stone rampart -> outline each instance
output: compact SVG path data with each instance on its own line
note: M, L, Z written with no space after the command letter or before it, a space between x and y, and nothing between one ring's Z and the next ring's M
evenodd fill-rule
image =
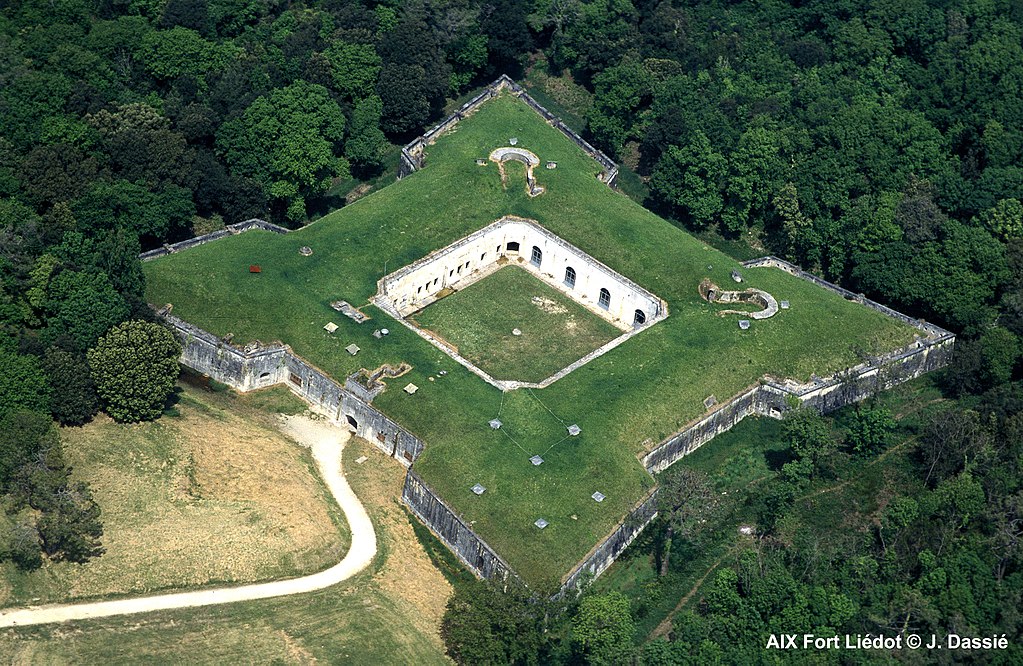
M288 229L262 220L253 218L245 221L229 225L223 229L148 251L139 255L140 261L147 261L184 250L229 236L252 230L262 230L280 234L290 233Z
M656 491L652 492L612 530L611 534L596 546L565 578L561 590L562 595L580 588L587 580L595 578L608 568L657 515Z
M511 568L442 500L431 490L413 470L409 469L401 498L414 514L471 570L478 576L493 581L506 581L509 577L518 578Z
M870 358L865 362L823 378L814 377L807 383L765 377L759 386L746 390L725 403L715 406L712 412L692 422L665 440L643 457L643 465L652 473L661 472L676 461L732 427L748 416L757 415L780 419L793 403L808 406L825 413L856 403L882 391L948 365L951 360L955 341L954 335L938 326L912 318L804 271L788 262L771 256L742 263L746 268L763 267L778 268L914 327L924 335L898 350Z
M484 102L498 96L503 90L507 90L522 100L550 124L564 134L583 150L605 170L600 179L611 187L615 187L619 166L605 154L592 146L557 117L537 102L518 84L506 75L503 75L480 93L438 124L419 137L403 147L400 160L398 179L402 178L423 167L425 163L425 147L435 140L439 135L449 130Z
M422 453L423 441L383 414L371 405L295 354L285 345L277 343L268 346L253 344L238 348L199 328L170 315L164 315L164 319L182 343L181 363L222 383L243 392L283 383L294 393L309 403L312 409L374 444L407 467Z

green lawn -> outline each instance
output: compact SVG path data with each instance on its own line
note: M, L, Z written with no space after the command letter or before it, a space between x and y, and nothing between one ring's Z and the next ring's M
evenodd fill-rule
M280 340L339 380L360 368L407 361L415 368L399 381L423 387L414 397L392 389L381 394L373 404L428 442L415 470L529 582L560 578L641 499L654 483L635 456L704 412L703 399L712 394L725 401L767 374L804 380L855 365L863 354L891 349L911 341L913 329L781 271L767 268L743 270L747 286L766 290L793 307L742 332L733 316L717 317L717 307L700 299L696 288L704 276L723 286L738 263L598 182L600 167L517 98L502 96L486 104L427 149L426 167L293 234L244 233L145 264L148 300L155 305L174 304L174 314L219 335L233 332L235 342ZM379 278L510 213L532 219L667 301L670 317L541 391L515 391L503 395L375 307L364 308L376 321L358 325L328 308L339 297L357 305L368 302ZM502 188L496 165L474 164L512 136L543 160L558 161L558 168L537 173L547 192L531 200L515 181ZM584 434L565 441L565 424L579 423ZM528 464L528 454L541 453L547 462L538 468ZM492 432L486 421L499 414L506 427ZM393 334L378 341L370 333L388 324ZM351 341L363 348L357 358L342 352ZM478 481L489 488L480 498L468 491ZM333 336L321 329L331 319L341 326ZM551 522L541 533L532 524L538 516ZM599 505L589 497L597 489L609 498ZM297 253L304 244L315 250L309 258ZM261 275L247 272L253 262L262 265ZM449 374L429 382L443 368Z
M509 265L471 285L430 305L413 318L418 324L457 347L458 352L496 379L540 382L595 349L621 335L622 331L521 268Z

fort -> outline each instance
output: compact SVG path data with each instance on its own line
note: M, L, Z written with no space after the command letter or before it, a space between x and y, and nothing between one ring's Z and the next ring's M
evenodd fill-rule
M618 168L504 77L403 151L399 182L338 212L344 226L329 218L292 233L256 220L144 255L151 303L174 303L162 315L183 343L182 364L243 392L281 383L333 421L351 430L409 468L402 496L404 504L477 575L498 581L515 576L532 585L553 577L564 591L605 570L656 515L656 485L652 477L749 416L779 418L799 404L829 412L948 364L955 336L820 279L774 256L739 264L705 246L611 191ZM542 383L498 381L416 326L412 316L449 295L481 281L506 264L516 265L622 332L607 348L596 349ZM463 155L486 155L515 135L538 160L557 162L557 170L544 171L541 196L486 180L497 175ZM431 190L453 172L490 195L452 194L448 211L403 210L399 198ZM707 299L701 281L722 285L740 268L752 297ZM774 310L742 331L720 313L724 302ZM298 308L299 317L263 316L286 303ZM212 303L197 284L222 279ZM329 318L341 298L355 316ZM388 233L380 234L380 218L401 220ZM470 147L445 154L448 137ZM542 121L535 127L520 111L523 104ZM255 276L240 268L258 261L263 273ZM388 255L400 259L395 270L383 268ZM386 339L371 335L397 323ZM344 344L355 345L359 355L343 354ZM492 127L515 124L495 138ZM414 382L415 395L398 390ZM225 269L225 255L239 268Z

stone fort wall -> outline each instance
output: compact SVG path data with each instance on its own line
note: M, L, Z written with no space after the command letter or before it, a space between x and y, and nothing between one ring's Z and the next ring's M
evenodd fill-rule
M241 392L282 384L310 404L314 410L360 437L373 443L385 453L409 468L425 447L422 440L386 416L353 391L339 384L323 372L296 355L285 345L277 343L266 346L253 344L240 349L199 328L170 315L164 315L164 320L180 340L183 349L181 363Z

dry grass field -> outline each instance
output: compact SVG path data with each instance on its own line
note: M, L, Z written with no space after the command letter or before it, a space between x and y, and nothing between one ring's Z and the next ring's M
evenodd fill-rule
M377 531L379 552L373 567L340 585L311 594L207 608L153 613L136 616L0 631L0 664L122 663L173 664L272 663L289 664L340 663L369 664L395 663L448 664L437 629L451 588L415 537L408 515L398 502L405 469L365 441L352 439L346 444L343 461L346 477L367 509Z
M49 563L39 570L25 574L7 562L0 570L0 606L151 593L158 590L194 588L213 583L266 580L317 571L337 562L348 547L347 527L314 470L309 452L275 430L272 411L301 411L305 407L282 388L250 397L183 387L175 411L179 416L166 416L153 423L118 425L103 415L83 428L67 428L60 433L76 478L89 482L103 513L105 554L85 564Z

